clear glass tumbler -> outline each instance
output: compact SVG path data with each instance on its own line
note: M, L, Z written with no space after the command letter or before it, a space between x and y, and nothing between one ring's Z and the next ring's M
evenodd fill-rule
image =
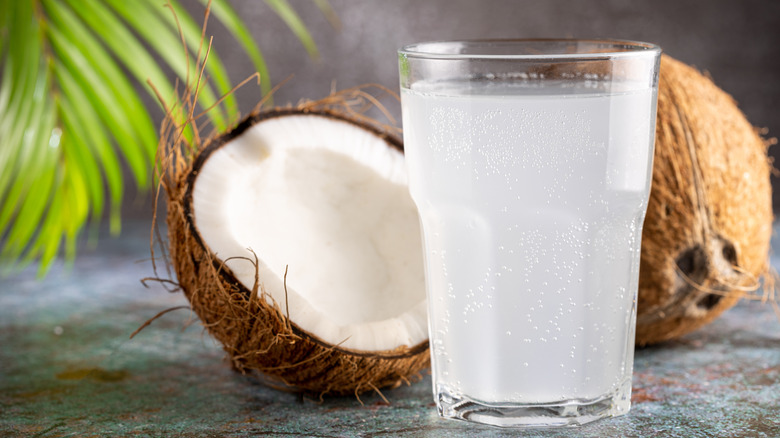
M424 242L434 394L440 416L500 426L537 426L576 425L628 412L630 405L641 232L651 181L660 48L648 43L604 40L487 40L412 44L399 50L404 137L410 191L419 211Z

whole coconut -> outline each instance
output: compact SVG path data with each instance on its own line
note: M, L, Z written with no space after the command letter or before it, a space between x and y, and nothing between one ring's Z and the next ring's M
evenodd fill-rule
M771 165L767 157L768 141L763 140L755 128L748 122L731 97L698 71L668 56L664 56L661 62L652 189L643 231L637 319L637 345L644 345L675 338L703 326L731 307L749 290L757 290L761 276L768 272L768 255L773 220L770 179Z

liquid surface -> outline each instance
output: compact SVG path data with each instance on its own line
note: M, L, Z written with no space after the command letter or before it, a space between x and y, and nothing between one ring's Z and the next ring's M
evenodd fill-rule
M598 397L615 390L631 377L635 311L641 230L649 188L654 113L652 89L608 93L602 85L556 83L549 88L487 83L468 86L442 83L402 92L406 154L411 193L420 213L424 237L434 387L486 402L541 403Z

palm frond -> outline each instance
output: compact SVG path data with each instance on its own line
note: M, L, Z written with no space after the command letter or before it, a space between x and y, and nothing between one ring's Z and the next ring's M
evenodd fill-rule
M155 130L151 120L129 82L119 68L97 42L87 35L75 36L74 28L60 27L56 20L51 20L47 26L47 33L58 62L62 63L76 80L81 88L86 91L90 104L99 111L103 124L107 126L113 134L114 140L121 150L136 180L137 185L143 188L149 184L149 176L143 149L137 146L155 142ZM44 3L56 3L56 0L49 0Z
M140 95L139 87L156 98L172 101L179 91L156 59L160 60L185 84L195 83L199 72L194 61L209 44L201 28L178 0L21 0L0 2L0 261L4 275L36 261L39 265L39 273L44 274L60 254L72 262L80 235L90 223L93 229L107 213L112 232L120 232L120 210L124 188L123 167L128 168L137 187L147 189L153 179L151 170L158 139L156 129ZM229 74L218 54L211 50L205 78L199 84L198 106L203 109L216 107L206 115L215 129L221 130L237 120L240 110L232 94L222 99L233 87ZM259 72L263 94L272 89L267 65L251 34L227 0L200 0L230 31ZM284 0L266 0L267 6L283 20L313 58L318 54L314 41L295 10ZM315 0L326 16L330 10L326 0Z
M193 78L197 71L194 62L186 57L182 47L181 39L178 34L178 30L163 19L160 12L170 13L169 11L156 9L144 1L129 2L125 0L104 0L126 21L132 26L133 30L143 37L145 42L154 48L157 53L185 83ZM212 105L218 100L211 84L206 83L200 96L201 104L207 107ZM221 130L225 128L226 124L224 108L218 106L214 111L209 113L216 128ZM95 2L100 0L89 0Z
M311 35L297 13L286 0L266 0L266 2L288 26L297 37L312 58L318 58L319 54L318 49Z
M342 25L341 26L341 22L332 6L328 0L314 0L315 5L317 6L324 15L334 29L340 30Z
M163 14L162 18L164 18L169 26L174 29L180 28L188 46L194 49L200 47L205 42L201 41L203 36L202 31L202 26L198 25L186 12L176 0L169 0L169 5L176 14ZM215 84L220 95L226 95L224 102L227 109L228 117L232 119L236 117L238 113L238 107L234 94L228 94L232 87L231 83L226 70L219 56L220 55L213 51L209 55L209 62L206 66L207 71L210 75ZM157 7L159 4L159 0L144 0L152 7Z
M199 0L205 5L211 5L211 11L219 20L223 22L253 62L255 68L260 76L260 84L263 94L269 93L271 89L270 74L264 58L262 54L255 44L251 34L238 15L229 4L226 0Z

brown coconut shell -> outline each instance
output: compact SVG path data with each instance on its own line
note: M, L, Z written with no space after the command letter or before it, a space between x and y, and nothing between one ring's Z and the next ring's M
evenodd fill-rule
M771 164L767 156L768 141L763 140L755 128L748 122L731 97L698 71L668 56L663 56L660 71L655 151L651 193L643 230L637 316L637 345L645 345L675 338L707 324L733 305L748 291L757 290L760 278L769 270L768 257L773 220L770 178Z
M262 279L258 278L251 290L236 280L228 268L212 253L201 239L191 212L191 189L200 168L210 154L255 124L274 117L310 114L335 118L357 125L384 139L388 146L403 150L401 140L378 125L328 108L327 103L313 102L293 108L277 109L256 114L243 121L234 129L212 140L182 167L166 187L168 196L167 215L169 255L178 278L178 283L206 328L222 345L234 368L244 373L261 372L266 383L282 388L321 395L358 394L367 391L397 386L419 376L420 371L429 367L428 343L381 352L363 352L349 350L324 343L315 336L302 330L282 312L282 308L263 292Z

